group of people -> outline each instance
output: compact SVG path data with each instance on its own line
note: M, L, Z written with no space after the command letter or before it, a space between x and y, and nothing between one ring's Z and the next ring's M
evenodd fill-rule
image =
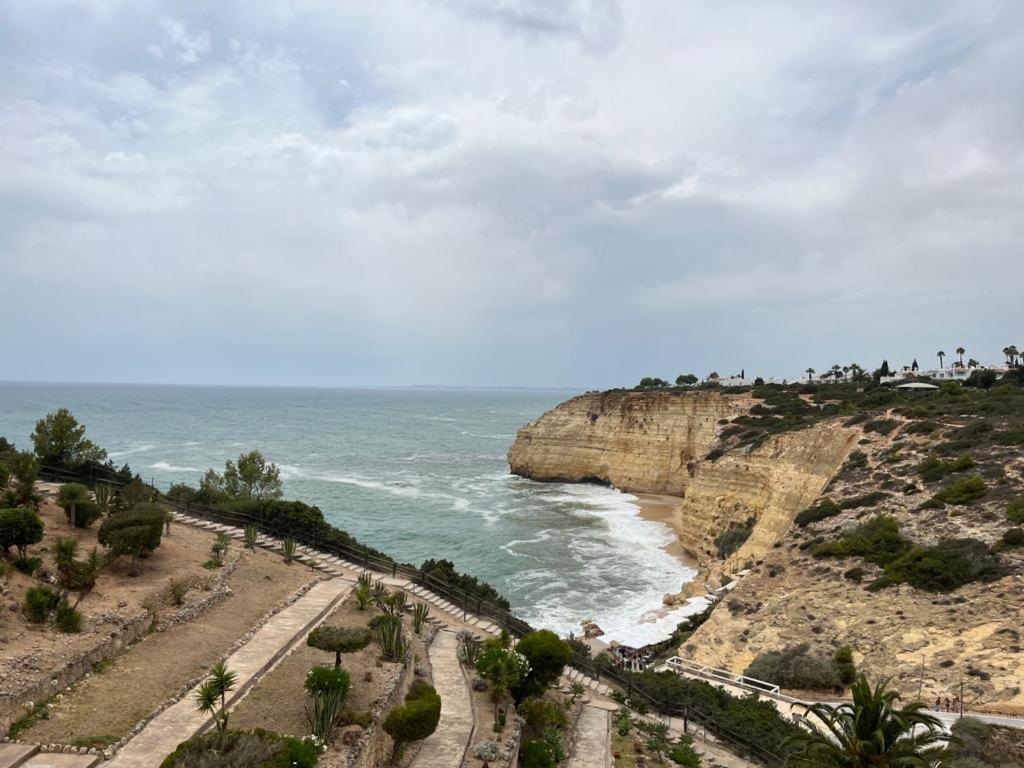
M944 698L940 696L937 697L935 702L934 711L957 712L959 711L960 705L959 697L955 694L951 699L948 695Z
M635 649L628 646L618 645L609 649L609 651L617 663L620 668L634 672L643 672L653 657L653 651L646 649Z

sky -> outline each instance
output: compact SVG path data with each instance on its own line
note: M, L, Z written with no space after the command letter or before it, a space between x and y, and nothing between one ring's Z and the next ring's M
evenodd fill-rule
M422 384L604 387L690 372L788 377L834 364L928 361L961 345L982 362L998 362L1004 346L1024 343L1024 2L657 2L653 0L296 0L285 2L154 0L0 0L0 303L6 319L0 380L349 386Z

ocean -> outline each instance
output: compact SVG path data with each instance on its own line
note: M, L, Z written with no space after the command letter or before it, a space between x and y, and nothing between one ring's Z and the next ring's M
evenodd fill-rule
M637 645L665 638L688 609L654 619L665 592L676 592L696 574L662 549L674 536L664 524L640 519L635 497L609 488L587 485L539 483L510 475L505 457L518 428L575 393L553 390L410 388L340 389L0 383L0 433L26 450L36 420L59 407L68 407L87 428L87 437L108 450L110 457L165 489L173 482L196 484L204 471L255 447L280 467L287 497L317 505L331 523L404 562L418 565L427 558L448 558L461 570L489 582L509 598L515 612L533 624L565 633L580 630L581 621L595 620L612 638Z

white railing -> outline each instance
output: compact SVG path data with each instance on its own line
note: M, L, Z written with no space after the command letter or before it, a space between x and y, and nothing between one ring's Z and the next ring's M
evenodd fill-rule
M780 695L780 687L769 682L746 676L736 674L724 669L701 665L674 655L664 665L678 674L698 676L719 681L743 688L761 693Z

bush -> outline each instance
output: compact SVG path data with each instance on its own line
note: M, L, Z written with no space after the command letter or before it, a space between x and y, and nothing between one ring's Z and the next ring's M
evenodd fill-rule
M825 498L814 505L802 511L796 516L795 521L800 527L805 527L812 523L827 519L839 514L843 510L829 498Z
M900 535L897 522L893 517L886 515L877 515L852 530L845 533L837 540L812 547L812 553L817 557L842 557L859 556L876 565L883 566L899 557L912 545Z
M556 764L552 746L542 739L530 739L520 744L519 757L519 768L554 768Z
M733 523L716 537L714 542L719 559L726 559L740 548L750 536L756 523L756 518L751 517L742 523Z
M976 539L965 538L944 540L931 547L914 547L886 566L886 575L895 583L905 582L918 589L936 592L947 592L974 581L989 582L1000 578L1007 572L997 556L987 545Z
M865 423L863 428L865 432L872 432L880 434L884 436L889 434L899 426L902 422L892 419L877 419Z
M943 768L1003 768L1021 765L1024 759L1019 731L1008 727L989 724L968 716L954 722L950 731L956 739L949 742L942 764Z
M515 691L517 700L521 700L527 695L539 695L551 685L559 679L565 667L572 660L572 650L568 643L549 630L538 630L527 635L516 645L516 650L528 659L530 670Z
M856 583L861 583L866 572L863 568L856 566L844 572L844 578L845 578Z
M315 768L321 751L313 740L285 736L260 729L248 731L225 731L222 735L215 731L203 733L182 743L162 761L159 768L264 768Z
M137 560L146 557L160 545L164 522L164 510L156 505L148 504L138 504L133 509L110 516L101 525L98 532L98 542L107 547L111 557L131 556L131 573L137 573Z
M917 471L925 481L939 481L951 474L967 470L975 467L975 462L970 454L963 454L955 459L949 460L943 460L934 456L930 456L917 465Z
M31 587L27 590L22 608L22 613L29 622L36 623L45 623L48 619L50 614L56 607L60 596L50 587L43 585L37 585Z
M34 574L42 565L42 559L37 557L18 557L13 560L14 567L20 572L30 576Z
M688 734L685 734L679 737L679 742L669 748L667 755L673 762L686 768L701 768L702 763L700 756L693 747L693 737Z
M869 493L843 500L838 505L840 509L844 510L874 506L886 499L891 495L883 491L874 491Z
M454 588L473 599L493 604L506 611L510 610L509 601L487 583L479 580L475 577L460 573L456 571L452 562L448 560L437 560L431 559L423 562L420 569L428 578L417 580L421 585L429 588L439 582Z
M978 475L967 478L959 479L949 483L926 503L926 506L935 507L947 504L956 505L968 505L986 496L987 488L983 478Z
M28 546L40 542L43 537L44 528L41 518L33 509L20 507L0 510L0 546L7 552L12 546L16 547L20 557L26 557Z
M440 718L441 699L434 689L417 677L413 682L402 706L397 707L390 712L383 724L384 729L394 740L397 746L404 743L421 740L432 734L436 728Z
M564 729L568 723L565 712L559 703L535 697L529 697L517 707L517 714L523 718L527 736L539 736L549 727Z
M849 646L842 646L836 652L834 656L834 660L837 673L840 682L845 686L851 685L857 679L857 673L852 650Z
M1020 528L1012 528L1006 531L1005 531L1001 539L1003 545L1008 548L1024 546L1024 529Z
M1024 523L1024 498L1017 499L1009 503L1006 510L1006 516L1009 521L1013 523Z
M351 679L349 673L345 670L337 667L315 666L308 671L305 681L304 686L308 694L312 696L321 696L331 694L339 694L344 698L348 693L351 687Z
M785 688L807 690L834 690L839 684L839 675L833 660L812 651L807 643L789 647L780 652L768 652L759 654L744 672L745 676L772 683Z
M58 630L65 633L77 633L81 631L81 624L82 618L80 613L76 610L65 600L62 600L58 603L54 617L54 623Z

